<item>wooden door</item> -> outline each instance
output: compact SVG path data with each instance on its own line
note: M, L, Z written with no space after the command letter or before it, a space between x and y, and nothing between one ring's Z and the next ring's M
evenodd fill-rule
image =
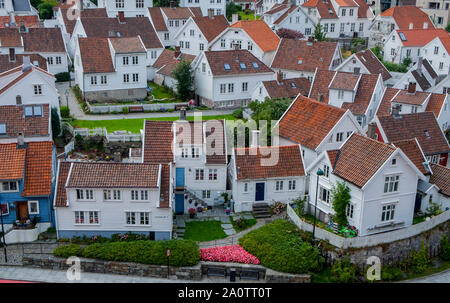
M17 203L17 207L18 219L20 220L24 220L29 218L28 213L28 207L27 202L19 202Z

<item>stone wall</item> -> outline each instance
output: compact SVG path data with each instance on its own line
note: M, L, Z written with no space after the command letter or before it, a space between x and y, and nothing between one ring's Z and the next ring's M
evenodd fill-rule
M273 270L267 269L265 278L268 283L311 283L311 276L309 275L301 275L291 274L281 273Z
M135 88L131 89L121 89L102 91L97 91L85 92L84 97L88 100L95 100L99 102L109 102L113 100L122 100L126 101L131 100L142 99L146 97L147 93L146 88Z
M105 154L111 156L109 157L113 158L116 152L121 154L122 157L128 157L129 155L129 149L132 148L141 148L142 146L142 142L137 141L133 142L107 142L105 139L104 144L104 148Z

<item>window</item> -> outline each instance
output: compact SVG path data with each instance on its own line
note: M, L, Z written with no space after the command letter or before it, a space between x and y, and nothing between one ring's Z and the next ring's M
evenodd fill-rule
M185 48L189 49L190 47L190 43L191 42L187 41L185 43Z
M324 188L325 187L320 186L319 189L319 197L317 198L323 202L329 204L330 202L330 192L329 190Z
M34 111L33 115L36 116L42 116L42 106L38 105L34 105L36 106L33 106L33 113Z
M229 83L228 86L228 91L229 93L233 93L234 91L234 84L233 83Z
M84 211L75 211L75 224L82 224L86 223L84 221Z
M138 63L138 56L132 56L132 63L133 65L137 65Z
M340 26L340 32L344 32L344 28L345 24L343 23L341 23Z
M49 65L53 65L53 57L47 57L47 61Z
M396 204L390 204L382 206L382 212L381 221L390 221L394 219L395 205Z
M226 44L226 40L225 39L221 39L221 48L225 48Z
M42 86L40 85L33 85L34 89L34 95L42 95Z
M395 54L395 49L393 48L391 48L391 56L394 56Z
M129 57L128 56L124 56L123 59L123 65L128 65L129 63Z
M311 28L305 28L305 35L308 35L306 36L311 35Z
M148 212L140 212L140 224L143 225L149 225L150 222L149 217L150 213Z
M439 70L443 70L444 64L445 63L441 62L439 64Z
M412 106L411 109L411 113L417 113L418 107L416 106Z
M439 47L437 46L435 46L434 49L434 54L437 55L439 51Z
M126 214L126 224L129 225L150 225L150 212L131 212L127 211ZM139 221L137 220L138 218L139 220Z
M342 132L340 132L336 134L336 142L341 142L343 141L343 137L344 133Z
M220 84L220 93L222 93L222 94L226 93L226 84Z
M426 157L427 161L434 164L438 164L440 158L439 154L435 155L429 156Z
M210 190L203 190L202 193L202 198L205 199L209 199L210 197Z
M2 216L9 215L9 207L8 203L2 204L4 203L0 203L0 212Z
M200 43L199 46L199 50L202 51L204 50L204 43Z
M165 41L169 40L169 33L164 33L164 40L167 40Z
M195 32L192 28L190 31L190 36L195 36Z
M131 193L131 200L138 200L138 191L136 190L132 190Z
M89 224L97 224L99 223L98 216L98 211L89 211Z
M129 83L129 74L123 74L123 82L125 83Z
M274 190L278 191L282 191L283 189L283 181L276 181L276 189Z
M288 183L288 190L292 191L296 189L296 180L289 180Z
M116 0L116 8L124 8L124 0Z
M243 82L242 85L242 92L247 92L248 90L248 82Z
M343 99L344 95L344 90L338 90L338 99Z
M243 189L244 193L248 193L248 183L244 183L244 191Z
M97 77L95 76L91 76L91 85L96 85L97 83Z
M122 199L120 197L121 195L120 190L104 190L104 200L107 201L118 200Z
M355 31L355 23L351 23L351 26L350 31L353 32Z
M139 74L138 73L134 73L133 72L132 77L133 82L139 82Z
M353 16L353 9L349 9L349 16Z
M106 75L102 75L101 77L100 75L101 83L102 84L107 84L107 76Z
M329 166L325 164L324 165L323 167L324 177L328 178L329 176Z
M0 134L6 134L6 124L2 123L1 125L0 123Z
M250 41L248 41L248 46L247 47L249 51L252 51L253 47L253 43Z
M349 218L353 218L354 206L353 204L349 203L346 208L346 216Z
M406 51L406 55L407 57L411 57L411 49L407 49Z
M16 181L8 181L6 182L2 182L2 192L17 192L18 190L18 182Z
M144 0L136 0L136 8L144 8Z
M225 63L224 66L225 70L231 70L231 68L229 64Z
M395 158L394 157L391 161L391 166L396 166L397 162L397 159Z
M364 27L364 23L359 23L359 32L363 32Z
M191 150L192 154L192 158L199 158L199 148L197 147L193 147Z
M398 191L399 177L400 176L396 175L394 176L389 176L385 177L384 192L385 193L396 192Z
M196 169L195 172L195 180L204 180L204 170L202 169Z
M342 9L341 12L341 16L345 16L346 14L346 9Z
M324 31L325 33L328 32L328 23L325 23L324 26Z
M330 25L330 32L334 32L335 30L335 25L336 24L332 23Z
M5 7L5 2L4 4L5 1L4 0L0 0L0 8L4 9Z
M93 200L93 190L89 189L87 190L77 189L77 200Z
M217 169L209 169L209 180L217 180Z
M157 51L151 51L151 59L156 59L157 57Z

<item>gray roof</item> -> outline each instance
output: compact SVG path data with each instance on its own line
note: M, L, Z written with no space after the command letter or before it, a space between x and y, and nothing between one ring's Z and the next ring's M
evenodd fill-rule
M31 8L29 0L13 0L13 3L14 11L31 11Z
M425 193L434 185L426 181L419 179L418 182L417 190L423 193Z

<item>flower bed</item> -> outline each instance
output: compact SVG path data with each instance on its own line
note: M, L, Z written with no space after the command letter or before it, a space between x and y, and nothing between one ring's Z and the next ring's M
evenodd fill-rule
M239 245L230 245L232 246L215 247L203 249L200 250L201 254L201 260L205 261L220 262L229 262L251 264L259 264L260 262L258 258L252 255L246 251Z

